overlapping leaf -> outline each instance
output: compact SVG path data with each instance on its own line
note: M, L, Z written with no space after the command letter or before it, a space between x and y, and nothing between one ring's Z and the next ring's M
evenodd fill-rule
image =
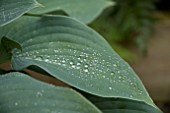
M81 21L85 23L89 23L95 19L103 10L109 6L113 5L113 2L105 0L50 0L50 2L47 0L36 0L44 6L44 7L37 8L30 11L29 13L34 14L43 14L53 12L57 10L61 10L65 11L68 15Z
M7 26L3 27L2 31L0 35L4 35L20 43L22 47L22 51L15 49L13 52L13 56L12 63L14 69L18 70L27 67L31 65L35 65L43 69L53 76L79 89L99 96L106 97L126 98L139 101L142 101L153 106L155 106L149 96L141 82L129 65L116 54L108 44L101 36L91 29L84 25L68 17L57 16L55 17L45 17L41 18L37 17L24 17L13 23ZM16 29L19 32L15 32ZM11 30L11 26L13 27Z
M94 104L104 113L163 113L158 109L156 109L152 106L145 104L147 103L132 100L128 99L112 98L103 98L91 95L84 93L83 93L85 96L87 98Z
M0 105L0 112L5 113L56 113L101 113L98 109L82 96L74 91L70 89L59 87L57 87L43 83L33 79L30 77L24 74L18 73L12 73L0 76Z
M5 71L1 69L0 70L0 75L5 73Z
M0 0L0 26L2 26L18 18L25 13L34 8L39 6L39 4L34 0Z
M12 55L11 53L12 49L16 48L21 49L20 43L19 45L18 43L14 41L9 39L9 38L4 37L0 39L0 54L1 52L0 57L0 64L5 62L6 61L10 60Z

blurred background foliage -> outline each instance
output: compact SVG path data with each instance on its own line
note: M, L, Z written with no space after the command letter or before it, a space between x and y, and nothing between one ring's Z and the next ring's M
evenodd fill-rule
M156 0L114 0L116 3L116 5L104 11L104 13L97 19L92 23L89 25L105 37L106 39L111 45L118 53L118 54L126 60L131 61L135 59L136 59L136 55L128 49L130 46L137 47L139 51L146 55L147 51L147 42L151 35L153 31L153 25L156 19L154 16L154 11L156 10L155 5Z

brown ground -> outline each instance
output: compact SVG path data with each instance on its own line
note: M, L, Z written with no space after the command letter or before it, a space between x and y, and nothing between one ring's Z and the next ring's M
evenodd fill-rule
M157 24L155 28L155 33L153 39L152 37L149 43L148 54L146 57L140 57L139 61L133 65L134 68L140 77L143 81L150 93L153 98L160 101L170 101L170 20L168 21L163 21Z

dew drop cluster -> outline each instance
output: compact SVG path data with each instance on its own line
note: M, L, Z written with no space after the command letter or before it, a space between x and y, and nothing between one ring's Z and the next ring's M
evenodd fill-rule
M124 64L121 64L121 60L115 56L115 57L106 53L106 50L103 54L101 51L92 49L93 48L85 48L80 51L81 50L71 49L64 49L58 48L60 49L45 49L33 50L28 52L24 52L20 53L20 51L16 52L17 53L16 57L20 57L30 60L28 59L34 60L39 62L43 62L55 65L57 69L64 72L68 72L72 77L86 81L100 81L100 80L104 81L108 84L107 88L108 90L117 92L117 94L122 93L118 91L120 90L115 89L115 85L124 85L128 88L134 91L133 95L127 96L131 98L133 96L138 95L143 93L136 83L136 79L131 77L129 77L129 73L130 67ZM91 83L86 85L89 87L95 87L95 84ZM77 85L81 84L78 81ZM99 88L98 88L98 90L103 90ZM135 95L134 94L135 91Z

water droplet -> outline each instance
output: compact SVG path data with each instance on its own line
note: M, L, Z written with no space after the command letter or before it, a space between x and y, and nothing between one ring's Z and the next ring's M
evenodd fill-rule
M112 87L109 87L109 90L112 90Z
M79 65L77 68L76 66L76 69L80 69Z
M78 60L81 60L81 57L78 57Z
M37 92L36 97L41 97L43 94L41 92Z
M117 71L117 73L120 73L120 71Z
M59 65L61 65L61 63L56 63Z
M77 65L78 66L80 66L82 64L78 62Z
M75 68L77 66L73 65L72 64L72 68Z
M143 92L141 91L139 93L141 96Z
M85 71L87 74L88 70L89 69L84 69L84 73Z
M62 60L62 63L65 63L65 60Z
M71 60L70 65L73 65L73 62Z
M86 59L82 59L86 62L88 60Z
M115 67L117 67L117 65L115 64L112 65Z
M43 57L41 56L36 56L35 60L43 61L41 60L43 60Z
M94 60L94 62L98 62L98 60Z
M37 51L34 53L39 54L39 52Z
M80 60L81 63L83 63L83 60Z
M128 97L133 98L133 96L131 95Z
M83 66L86 68L88 68L88 65Z
M117 77L120 79L122 79L122 76Z
M59 52L57 51L59 50L54 50L55 53Z
M51 61L48 59L43 60L46 62L47 62Z
M15 106L18 106L18 104L19 103L15 102Z
M111 77L112 76L116 74L113 72L110 73Z

